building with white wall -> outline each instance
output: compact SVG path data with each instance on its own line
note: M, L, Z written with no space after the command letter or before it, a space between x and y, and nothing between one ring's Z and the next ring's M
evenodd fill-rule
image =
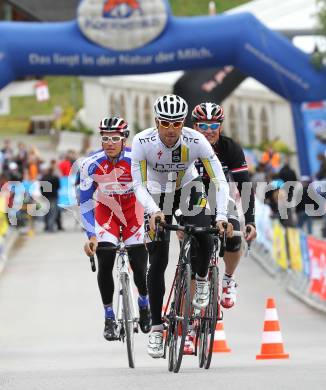
M172 92L175 82L182 76L183 72L170 72L157 74L133 76L101 77L83 78L85 106L83 116L88 126L95 129L102 117L107 116L120 115L126 118L133 130L144 129L154 125L153 104L158 96ZM288 102L261 84L252 79L246 79L223 103L226 112L225 133L239 140L244 145L256 145L266 140L270 140L279 137L295 151L295 139L290 108Z
M35 95L35 88L36 80L30 80L26 81L21 81L13 82L8 85L2 89L1 88L0 95L0 115L6 115L10 114L11 108L10 100L12 96L13 97L31 96Z
M144 129L154 124L153 105L157 97L161 95L171 93L174 83L182 76L183 72L170 72L166 73L131 76L99 77L86 77L82 78L84 90L84 109L83 116L88 126L96 129L101 118L105 116L110 116L119 115L125 118L129 122L132 129Z

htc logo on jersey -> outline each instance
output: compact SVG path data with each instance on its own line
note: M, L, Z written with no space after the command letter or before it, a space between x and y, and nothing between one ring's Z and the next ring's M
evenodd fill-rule
M152 141L156 141L156 136L154 135L150 137L140 138L139 139L140 144L148 143Z
M164 164L156 163L155 167L153 169L158 172L168 172L173 171L186 170L187 167L186 164L182 163L168 163Z
M194 138L185 136L184 134L183 136L183 140L189 143L193 143L197 144L199 143L199 139Z

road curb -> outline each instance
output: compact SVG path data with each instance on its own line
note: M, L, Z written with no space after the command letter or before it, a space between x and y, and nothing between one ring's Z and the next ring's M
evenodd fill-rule
M1 252L0 255L0 277L4 270L7 263L8 262L10 253L14 246L19 236L19 232L16 230L10 230L6 236L2 238L3 243L3 247Z

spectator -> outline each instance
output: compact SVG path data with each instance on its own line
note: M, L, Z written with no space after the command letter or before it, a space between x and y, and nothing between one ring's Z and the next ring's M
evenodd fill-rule
M286 204L287 199L285 191L282 189L284 182L280 179L275 178L271 183L272 189L266 192L265 203L270 206L271 210L271 219L278 219L284 227L293 227L294 225L293 216L290 209L287 209L287 217L282 219L281 211L286 209Z
M47 198L50 204L50 208L48 212L45 217L45 231L53 232L55 224L57 220L58 214L58 195L60 184L59 178L56 172L56 164L57 164L56 160L51 160L50 168L48 170L42 177L41 180L50 183L52 186L52 191L48 192L44 192L44 189L42 189L42 193L45 198Z
M8 174L9 181L22 181L22 175L19 170L18 164L16 162L12 161L8 163L7 176Z
M8 169L8 166L9 162L13 160L13 151L11 143L11 140L7 139L5 140L4 141L4 145L2 149L1 150L3 162L3 170L5 173Z
M72 165L74 164L77 159L77 153L76 151L71 149L72 150L68 150L67 155L67 157L70 161Z
M28 153L27 174L27 178L28 180L34 182L32 181L38 180L37 179L39 175L39 168L42 161L40 157L39 153L36 147L31 147L31 148Z
M308 176L302 176L301 178L301 182L303 189L301 201L300 202L299 195L301 198L301 193L298 192L297 198L297 202L296 211L298 223L298 228L304 229L308 234L312 234L312 217L307 214L305 210L307 204L312 204L316 205L315 210L319 206L309 197L308 192L308 188L311 183L311 178Z
M4 155L2 151L0 149L0 175L1 175L3 171L4 159Z
M287 155L285 162L283 166L280 170L278 175L281 180L285 183L289 181L297 182L297 176L295 171L291 168L289 160L289 158ZM291 186L289 189L288 196L288 202L290 202L292 200L294 191L294 187Z
M18 165L18 169L21 175L22 177L25 171L27 167L28 155L27 149L25 144L21 142L19 142L18 147L18 153L15 158L15 161Z
M277 152L271 147L269 147L263 154L260 161L264 166L266 171L269 172L276 172L279 170L280 164L280 154Z
M65 176L69 176L71 170L72 164L70 157L71 157L68 151L65 156L61 157L61 161L59 162L58 167L62 176L67 177Z
M267 179L264 167L264 164L260 163L259 163L256 168L256 170L254 174L253 174L251 178L251 182L253 183L253 188L256 193L257 186L259 182L260 183L266 182Z
M2 173L0 173L0 196L4 196L6 199L6 203L8 207L12 207L13 197L13 195L8 187L8 183L9 179L7 175Z
M326 159L325 154L321 153L317 155L317 158L320 162L320 166L319 170L316 175L316 177L318 180L322 180L326 179Z

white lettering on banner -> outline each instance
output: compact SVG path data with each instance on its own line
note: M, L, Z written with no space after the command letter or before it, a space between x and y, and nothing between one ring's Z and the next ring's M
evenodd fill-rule
M97 57L96 61L96 65L101 66L111 66L116 64L117 60L117 58L115 57L110 57L103 55L99 57Z
M177 52L177 59L181 60L198 59L212 58L214 56L213 55L208 48L203 47L199 49L193 48L179 49Z
M37 53L29 53L28 60L29 64L37 66L44 65L46 66L51 65L67 66L72 68L80 65L90 67L110 67L119 65L130 66L141 66L150 65L154 63L159 64L165 63L165 64L180 60L188 60L209 58L212 57L212 53L208 49L204 48L197 49L195 48L186 48L175 52L160 52L155 55L139 55L121 54L117 57L105 55L94 56L84 53L80 54L72 53L69 54L55 53L51 56L47 56Z
M77 17L80 29L89 40L103 47L119 51L124 50L131 50L142 47L156 38L161 34L166 25L168 17L165 2L165 0L82 0L77 11Z
M55 52L52 56L53 60L53 64L58 65L66 65L72 67L80 65L80 58L78 54L72 55L63 55L56 53Z
M30 65L51 65L51 57L49 56L40 55L36 53L32 53L30 54L29 55L29 61Z
M119 63L122 65L147 65L152 63L153 57L154 56L144 56L136 55L132 56L128 55L120 55L119 58Z
M95 64L95 62L94 57L90 56L86 54L82 54L82 65L91 66Z
M155 57L155 62L158 63L163 63L170 62L174 61L176 54L173 52L159 52Z

